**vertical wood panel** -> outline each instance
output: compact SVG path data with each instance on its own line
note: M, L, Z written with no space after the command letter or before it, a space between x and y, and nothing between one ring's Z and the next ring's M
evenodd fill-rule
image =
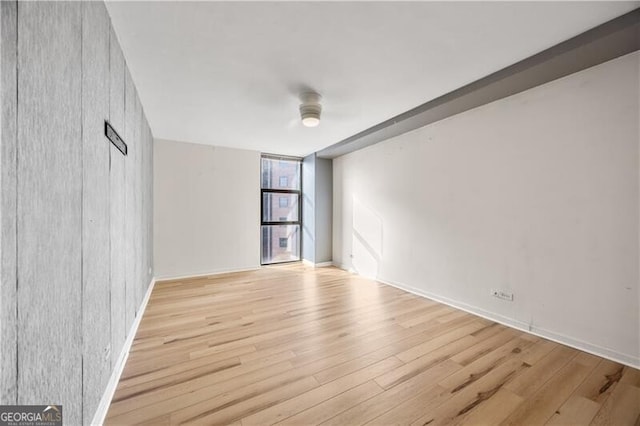
M18 342L18 404L60 403L64 405L65 423L79 425L82 421L81 399L82 387L82 335L81 219L82 199L81 78L81 3L65 2L20 2L18 9L18 68L19 72L18 135Z
M144 288L143 294L144 294L151 280L152 276L151 270L152 266L152 187L153 140L150 128L143 114L144 125L143 178L143 227L144 260L143 264Z
M139 216L140 230L140 239L139 243L141 255L139 265L139 282L141 302L148 284L147 275L147 262L146 241L147 237L146 232L146 211L147 203L145 191L146 185L146 173L147 149L147 143L146 120L144 116L144 112L141 105L139 126L140 128L140 146L141 150L140 159L140 178L139 182L140 206Z
M154 274L153 243L153 237L154 233L153 228L153 208L154 204L153 195L153 180L154 172L153 168L154 162L154 139L150 127L148 130L148 147L149 153L147 161L147 184L145 193L148 195L148 205L146 213L147 233L147 250L148 258L147 263L148 281L150 281Z
M128 70L125 64L125 91L124 138L128 146L128 154L125 160L125 255L125 322L127 326L133 323L135 317L136 307L136 260L138 257L134 236L135 228L135 177L137 157L136 153L135 128L135 116L136 94L132 79Z
M0 5L0 57L1 69L0 96L2 100L0 131L0 181L1 185L0 212L0 359L0 404L15 404L17 396L16 389L17 377L16 358L17 340L16 296L16 137L17 79L17 1L2 1Z
M141 298L144 296L146 288L148 284L147 275L147 258L146 243L147 239L146 224L147 194L145 193L146 185L146 166L148 153L147 152L147 145L148 141L147 136L147 126L142 107L141 110L140 129L141 135L140 139L141 143L141 155L140 184L139 188L140 192L140 240L141 253L140 266L140 287Z
M103 2L83 2L82 67L83 151L83 228L82 233L83 285L83 416L85 421L92 418L110 376L111 364L108 353L111 342L110 281L110 142L104 135L104 119L109 117L109 96L110 90L109 59L110 55L109 48L110 25L107 11Z
M110 213L111 277L111 356L112 366L115 365L126 338L127 324L125 320L126 302L125 292L126 288L125 279L125 216L125 162L127 158L120 153L114 146L110 146ZM124 59L115 32L111 28L110 33L110 110L109 114L110 122L119 134L124 138L124 120L125 68Z
M137 317L139 307L142 300L142 274L141 276L143 258L142 245L141 243L142 239L141 231L142 225L142 193L141 188L142 166L142 107L134 85L132 85L135 94L133 132L132 147L134 152L133 175L133 235L136 255L134 263L134 281L135 303L135 312Z

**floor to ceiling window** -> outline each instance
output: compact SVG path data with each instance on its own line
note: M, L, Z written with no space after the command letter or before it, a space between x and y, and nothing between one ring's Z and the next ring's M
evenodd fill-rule
M268 155L263 155L261 162L261 264L268 264L300 260L301 214L301 159Z

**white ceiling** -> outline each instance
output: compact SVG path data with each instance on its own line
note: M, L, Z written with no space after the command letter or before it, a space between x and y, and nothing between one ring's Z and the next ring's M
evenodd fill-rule
M507 66L638 7L640 2L246 2L174 2L109 2L107 6L154 135L160 138L302 156L324 148L376 124ZM319 128L305 128L300 124L297 94L306 88L314 89L323 96L323 117Z

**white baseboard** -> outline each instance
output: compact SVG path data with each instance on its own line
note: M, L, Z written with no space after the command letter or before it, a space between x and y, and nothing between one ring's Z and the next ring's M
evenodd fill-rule
M334 266L334 263L331 261L324 262L314 263L308 260L304 259L302 259L302 263L307 266L319 268L320 267L329 267Z
M605 358L640 370L640 358L630 355L621 353L611 349L573 338L569 336L539 327L508 317L503 316L462 302L444 297L413 287L400 283L385 280L376 277L374 280L410 293L439 302L500 324L526 332L603 358Z
M130 329L117 361L115 365L108 383L90 425L103 425L107 412L121 376L129 354L130 349L136 334L138 328L147 306L151 294L156 282L154 277L149 285L146 293L137 312L138 313Z
M219 269L206 272L199 272L190 274L159 276L154 279L157 281L179 280L181 279L196 278L231 273L252 271L260 269L262 267L259 265L257 266L250 266L242 268Z
M335 267L341 269L350 273L355 273L355 271L351 268L341 263L333 261L331 265Z

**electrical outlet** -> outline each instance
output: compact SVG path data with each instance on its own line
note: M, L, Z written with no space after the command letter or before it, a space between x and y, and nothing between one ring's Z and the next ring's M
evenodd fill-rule
M492 288L491 293L494 297L495 297L508 301L513 301L513 293L501 290L493 289Z

